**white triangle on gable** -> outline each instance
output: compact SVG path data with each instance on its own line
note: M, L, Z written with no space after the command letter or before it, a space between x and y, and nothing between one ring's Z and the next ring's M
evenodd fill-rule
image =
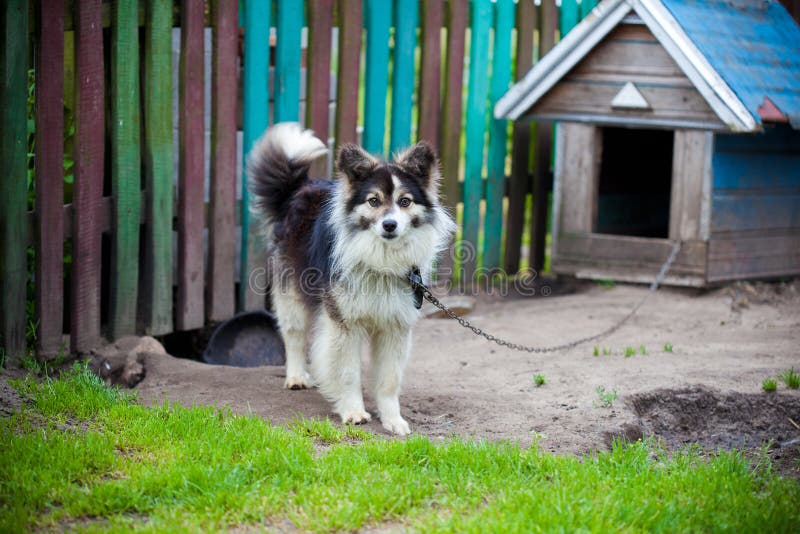
M631 82L627 82L611 101L612 108L631 109L651 109L650 105L635 85Z

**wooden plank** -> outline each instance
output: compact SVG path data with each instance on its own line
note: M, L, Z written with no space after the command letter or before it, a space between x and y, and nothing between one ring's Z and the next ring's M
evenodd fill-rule
M391 15L392 3L384 0L366 0L364 4L366 33L365 97L364 126L362 144L367 151L374 154L385 155L386 104L387 98L389 58L389 41L391 33Z
M597 0L582 0L580 6L580 18L581 20L586 17L597 4Z
M109 336L113 340L136 332L136 320L139 266L139 221L141 204L140 147L140 127L138 9L138 2L115 2L112 7L111 56L111 178L114 201L114 216L111 249Z
M295 0L278 0L276 24L277 38L274 77L274 123L291 121L296 122L299 117L301 46L301 35L303 24L303 3Z
M564 151L563 167L559 171L563 173L556 178L561 186L560 233L592 232L596 224L597 214L597 192L599 173L599 162L601 147L601 139L598 126L574 123L562 123L559 127L563 129L566 146L560 148Z
M559 23L560 34L562 38L580 21L580 6L577 0L561 0L559 15Z
M793 276L800 274L800 230L746 232L730 234L720 237L714 237L709 241L708 268L708 280L715 282L747 278L759 278Z
M669 224L669 237L673 240L701 239L701 219L703 203L710 200L703 195L704 187L710 180L710 166L713 134L709 132L686 130L677 130L674 134L671 194Z
M460 142L462 119L462 99L465 41L465 33L468 15L468 1L451 1L447 3L447 42L445 66L440 149L443 174L441 189L444 205L456 216L458 203L461 197L459 180ZM438 268L438 278L443 281L448 280L453 273L454 261L454 252L451 248L442 258Z
M35 303L37 327L37 353L40 358L48 359L56 356L61 348L63 323L63 191L63 73L64 55L63 22L64 7L63 0L40 0L37 11L35 75L36 92L35 117L36 126L35 153L36 186L35 209L37 214L35 229Z
M470 58L468 82L466 133L465 168L463 198L464 203L462 229L462 241L458 255L462 259L461 270L464 274L464 283L471 283L477 264L477 251L480 222L480 204L483 194L483 181L482 170L484 159L484 137L487 121L488 105L487 101L488 93L489 45L489 39L492 17L492 4L490 0L476 0L471 4L470 37Z
M84 354L100 342L101 301L101 237L102 233L100 207L103 200L104 154L104 70L101 10L102 0L87 0L76 5L76 101L74 151L75 157L73 199L74 210L71 218L65 217L65 221L72 220L73 255L71 279L71 351Z
M390 152L394 153L408 146L411 141L411 134L413 107L413 95L416 81L415 77L416 71L414 63L414 57L416 45L416 33L418 21L418 2L414 0L395 0L394 27L395 25L394 40L392 81L392 96L390 126Z
M144 127L143 162L146 197L145 205L146 219L144 238L144 259L143 286L140 295L141 322L144 332L150 335L166 334L173 330L173 222L173 155L172 72L172 27L171 22L172 2L168 0L148 0L145 34L144 71Z
M28 84L27 72L28 50L28 2L24 0L9 0L0 4L0 27L2 31L2 45L0 49L0 131L0 242L0 347L8 357L21 358L25 355L26 301L27 259L25 214L27 202L26 180L27 170L27 129L26 104Z
M532 205L529 256L529 268L541 272L545 264L548 205L549 192L552 188L551 159L553 148L553 129L552 124L545 122L539 122L536 126L534 156L534 169L532 189ZM553 0L543 0L540 7L540 27L539 58L543 57L555 45L556 31L558 24L558 10Z
M317 136L327 144L330 135L329 116L330 93L331 35L333 20L334 0L310 0L308 4L308 35L306 103L306 126L314 131ZM319 158L313 162L310 170L311 176L322 176L326 171L326 158Z
M506 187L505 172L505 164L507 149L508 122L491 117L489 125L489 144L487 157L486 206L484 228L483 265L484 269L500 269L504 200ZM511 49L512 31L514 27L514 0L497 0L495 4L495 18L493 35L492 74L489 99L491 108L508 90L511 80Z
M178 207L178 271L176 321L176 330L185 330L202 327L204 323L204 261L203 238L204 214L203 208L204 196L204 146L200 141L204 135L204 68L203 3L196 0L184 0L181 4L181 37L179 126L180 148Z
M248 0L244 5L245 12L244 21L245 34L244 39L243 102L243 143L244 161L254 143L263 133L267 127L268 121L269 88L268 81L270 50L269 40L271 3L269 0ZM258 224L252 223L249 210L249 193L247 189L247 175L243 172L242 179L241 224L241 247L238 310L251 310L264 308L265 294L256 290L250 283L251 273L265 265L264 247L258 232Z
M444 12L444 0L424 0L421 4L422 13L421 26L421 34L422 38L420 68L420 79L418 97L419 122L418 135L418 140L425 140L435 147L439 146L439 135L441 124L441 34Z
M236 119L237 101L237 91L238 5L237 0L216 0L212 6L213 34L211 125L211 143L210 206L208 240L208 269L206 285L206 320L211 321L222 321L235 313L235 281L234 277L236 224L235 220L237 127Z
M757 193L725 191L713 193L711 206L711 236L728 232L780 229L800 228L800 189L769 193Z
M519 271L526 199L529 188L531 151L531 124L522 121L518 121L513 124L511 167L511 175L509 185L506 240L504 269L509 275ZM536 10L533 2L522 1L517 3L517 39L515 80L521 80L533 64L534 40L537 23Z
M346 143L357 143L357 135L356 130L358 114L359 66L360 59L362 20L362 1L339 1L338 6L339 34L339 68L337 84L335 143L337 148Z

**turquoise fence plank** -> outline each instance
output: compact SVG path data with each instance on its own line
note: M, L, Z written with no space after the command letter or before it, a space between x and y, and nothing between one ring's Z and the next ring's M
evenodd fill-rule
M418 10L419 6L417 0L395 0L394 64L392 78L392 102L390 132L390 152L394 152L409 145L411 138L413 99L415 87L415 63L416 34L418 23Z
M483 187L482 171L484 155L484 136L490 107L488 103L489 37L492 20L492 0L473 0L471 4L468 92L466 107L466 132L465 169L463 193L462 241L458 245L457 257L461 259L461 267L464 277L463 281L469 283L473 276L477 262L477 249L480 220L480 203Z
M580 7L577 0L562 0L559 12L559 25L560 33L562 38L578 23L580 16Z
M299 117L301 47L301 35L303 24L303 8L304 2L293 0L277 0L277 37L274 79L274 94L275 106L274 110L275 122L297 121Z
M503 217L503 201L505 193L505 163L507 148L507 121L491 119L489 128L490 138L488 151L486 195L486 207L484 229L483 268L495 269L500 267L501 240ZM515 5L513 0L497 0L495 7L494 35L492 61L492 74L490 92L491 110L499 99L503 96L510 86L512 70L511 59L511 42L514 25Z
M243 92L243 149L245 158L254 142L266 129L268 122L268 110L269 92L268 83L269 61L269 37L271 0L246 0L245 5L245 21ZM239 309L257 309L260 301L263 306L264 297L256 292L249 282L252 269L257 266L258 237L255 224L251 224L250 217L246 173L242 175L241 236L242 241L240 263Z
M385 155L385 140L386 107L388 80L389 50L389 41L391 25L391 16L392 2L385 0L365 0L364 6L366 31L365 99L364 126L362 144L369 153Z
M597 4L597 0L582 0L580 7L580 16L581 20L586 17Z

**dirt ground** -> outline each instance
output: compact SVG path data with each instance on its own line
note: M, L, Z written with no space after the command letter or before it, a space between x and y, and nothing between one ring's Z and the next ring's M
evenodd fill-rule
M783 472L800 477L800 390L789 390L780 380L775 394L761 391L762 380L792 367L800 371L800 281L777 284L738 284L709 291L662 289L653 295L634 317L617 332L597 343L600 354L594 357L594 343L557 353L541 355L513 352L478 338L450 319L423 318L414 331L414 347L401 398L402 411L413 432L439 440L452 435L493 440L514 440L525 446L538 439L541 448L555 452L577 454L608 448L615 435L631 439L655 434L671 448L692 441L711 448L736 446L753 449L765 441L774 440L771 455ZM209 365L182 358L149 355L145 364L147 377L137 386L140 401L146 404L170 402L224 406L280 424L296 416L334 418L328 404L316 390L290 391L283 389L284 367L239 368ZM600 332L625 315L647 291L643 286L619 285L612 288L587 283L556 287L551 297L480 297L468 320L494 334L525 344L551 345ZM599 386L619 394L611 407L600 407ZM375 404L369 392L368 359L364 359L367 409L375 415ZM365 427L379 434L386 434L375 419ZM534 374L544 374L547 383L536 388ZM638 354L626 358L625 347L635 348ZM669 342L673 352L664 351Z
M608 448L614 435L632 439L653 433L673 447L692 440L708 447L755 447L763 441L775 440L775 456L791 470L798 470L800 426L800 390L788 390L779 380L777 393L764 393L761 388L762 380L792 367L800 371L800 281L778 284L738 284L710 291L660 289L623 328L597 344L601 355L594 357L594 343L546 356L513 352L476 337L450 319L422 319L414 331L414 348L400 403L413 432L438 439L453 435L494 440L509 439L528 445L538 438L540 447L559 453L579 453ZM250 412L280 425L295 416L334 417L327 403L316 390L294 391L283 390L284 367L237 368L210 365L173 357L149 358L146 378L138 387L142 403L170 401L227 406L238 412ZM578 284L564 295L536 298L480 297L469 320L497 335L525 344L550 345L599 332L626 314L648 290L641 286ZM611 408L599 407L598 386L619 393ZM366 409L376 413L366 377ZM536 388L534 374L544 374L547 384ZM366 428L377 433L385 433L375 419ZM625 357L625 347L635 347L637 355ZM672 353L664 350L667 342L673 345Z

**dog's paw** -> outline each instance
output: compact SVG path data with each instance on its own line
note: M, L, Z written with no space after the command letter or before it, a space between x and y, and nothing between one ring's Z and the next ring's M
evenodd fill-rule
M401 417L398 416L393 418L382 418L381 422L383 427L390 432L399 436L407 436L410 432L410 428L408 423Z
M294 390L307 389L313 387L313 384L310 377L306 372L301 375L297 376L287 376L285 380L284 387L287 389Z
M353 424L363 424L369 422L371 419L371 415L367 412L363 410L352 410L340 414L343 425L344 424L352 423Z

